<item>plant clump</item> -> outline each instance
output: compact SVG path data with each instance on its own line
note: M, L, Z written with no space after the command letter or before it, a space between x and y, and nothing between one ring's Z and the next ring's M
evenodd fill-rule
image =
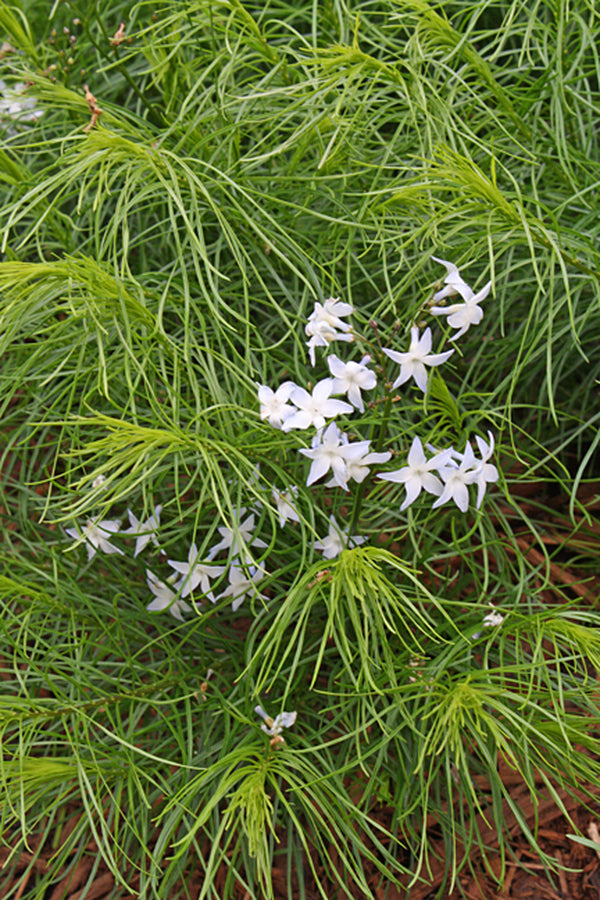
M551 876L558 866L519 809L512 788L537 810L539 788L591 798L600 784L596 669L600 668L599 614L589 601L597 574L597 409L600 255L594 201L599 157L597 20L589 4L538 5L535 17L512 0L497 4L415 0L323 4L224 0L40 4L22 0L17 7L0 2L0 334L1 482L0 618L2 835L9 852L0 875L0 893L14 889L43 900L64 883L86 896L94 880L76 881L88 863L109 873L109 896L222 900L320 896L381 897L389 887L426 884L444 847L443 884L452 891L477 854L500 885L516 826Z

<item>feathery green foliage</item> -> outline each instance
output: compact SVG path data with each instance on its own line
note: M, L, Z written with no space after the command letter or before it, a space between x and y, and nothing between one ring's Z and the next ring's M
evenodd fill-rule
M13 852L0 878L1 891L14 882L19 852L32 848L31 900L35 900L98 847L83 899L101 862L115 876L114 896L188 898L191 873L201 872L200 898L227 900L241 885L251 898L274 897L273 871L285 871L288 898L304 897L310 872L322 896L377 896L378 887L427 877L432 845L426 823L435 818L445 839L449 886L474 852L507 858L509 810L539 855L538 841L499 776L500 761L519 773L535 804L537 787L597 790L600 774L593 752L597 725L598 614L582 601L586 587L555 576L563 564L592 577L599 546L579 489L596 477L600 246L595 201L600 175L600 20L593 4L392 0L312 2L228 0L0 2L0 221L0 392L1 664L4 689L0 702L2 834ZM308 365L303 328L314 303L330 295L352 305L357 346L372 357L385 391L370 403L352 435L402 463L415 434L462 449L473 436L494 432L500 480L479 510L417 506L401 511L402 487L369 477L350 492L306 483L305 433L275 429L259 418L256 385L315 384L325 369ZM424 326L441 271L431 255L454 261L479 288L492 279L483 322L463 336L442 373L432 372L426 397L407 385L391 390L395 372L382 347L403 350L410 325ZM86 553L85 535L72 542L66 528L151 514L160 506L159 540L133 555L136 529L103 535L119 552ZM211 591L174 587L168 562L186 560L193 544L213 571ZM314 552L333 514L367 542L325 560ZM255 538L238 561L239 578L263 575L239 606L224 573L244 539L244 517L253 514ZM298 721L284 736L261 732L253 708L261 701L274 713L295 709ZM298 521L280 528L276 496L293 485ZM187 602L184 621L146 606L160 595L174 614ZM6 100L11 86L28 106L17 116ZM474 824L478 816L496 833L498 852ZM482 624L491 604L505 616L501 625ZM450 329L438 318L435 353ZM557 510L557 496L570 496L568 516ZM225 547L208 559L220 536Z

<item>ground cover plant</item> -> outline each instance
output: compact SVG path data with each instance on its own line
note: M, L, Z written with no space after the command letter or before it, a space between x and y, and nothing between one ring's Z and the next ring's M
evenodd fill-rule
M384 896L388 889L418 890L441 864L443 890L457 889L476 852L499 884L505 880L515 822L552 877L558 866L521 810L525 798L536 807L540 784L568 815L565 796L592 797L600 782L597 747L600 640L591 580L597 574L598 534L594 517L599 382L599 17L592 3L501 2L239 2L232 0L98 3L0 3L1 410L1 674L3 891L30 897L91 896L98 866L112 874L106 897L184 898ZM567 563L579 573L575 580L557 577ZM573 841L589 842L573 822Z

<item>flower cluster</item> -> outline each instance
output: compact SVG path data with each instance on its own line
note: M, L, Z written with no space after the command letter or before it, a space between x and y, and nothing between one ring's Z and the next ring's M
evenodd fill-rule
M111 544L109 538L117 534L136 536L134 558L138 556L150 542L158 546L156 535L160 520L161 506L156 506L153 514L142 523L128 509L130 528L120 532L121 524L120 520L103 520L89 519L82 530L77 526L66 529L66 533L77 542L85 542L89 561L93 558L98 549L107 554L118 554L123 555L123 550ZM99 487L105 482L104 476L99 476L92 484L93 489Z
M332 353L327 359L330 376L319 380L310 391L288 380L274 390L266 385L257 386L261 420L267 420L274 427L285 431L315 429L310 448L299 448L299 452L312 461L306 482L308 487L331 473L327 486L337 486L348 492L350 481L362 482L369 473L371 465L386 462L391 458L391 453L370 451L371 440L351 442L349 436L340 430L332 420L339 415L352 415L355 411L364 412L363 391L369 391L376 387L377 379L375 372L369 368L370 356L365 356L359 361L345 362ZM350 325L341 319L353 313L352 305L330 297L322 304L317 301L306 325L310 363L315 366L315 349L320 346L327 347L334 340L353 341L355 337ZM361 543L363 538L349 536L331 517L328 537L314 543L313 548L321 550L326 558L334 558L348 542ZM297 495L298 488L293 486L279 496ZM346 395L347 400L338 399L340 395Z
M452 499L462 512L466 512L469 504L469 495L468 486L477 485L477 509L481 506L487 483L495 482L499 478L497 468L488 461L494 451L494 437L488 430L489 443L479 436L475 437L481 458L476 459L472 446L467 443L463 454L451 448L437 451L430 447L432 454L428 460L418 436L414 438L408 455L408 465L397 470L380 474L379 478L392 482L404 484L407 496L401 506L402 511L415 501L422 490L436 496L437 500L433 504L433 509L440 506Z
M310 462L305 486L310 487L326 478L323 486L349 492L352 482L363 483L373 467L387 463L392 457L391 450L372 449L372 439L353 439L333 421L339 416L349 416L365 412L364 392L373 391L379 382L369 354L356 361L344 361L332 353L326 357L330 375L316 382L310 391L289 379L274 390L265 384L257 386L261 418L284 432L313 430L309 446L298 447L298 453ZM166 559L172 573L161 579L150 569L146 569L147 586L153 596L146 608L151 611L167 610L180 621L191 609L187 597L214 602L227 598L236 611L248 595L266 600L257 587L267 574L263 567L255 562L251 549L266 550L267 544L255 535L255 512L242 507L234 511L231 523L218 527L219 540L203 554L193 542L185 560ZM434 509L452 500L463 513L468 510L471 488L476 489L476 508L481 506L487 485L498 480L498 470L490 461L494 451L494 436L488 431L487 440L476 435L475 447L467 441L462 452L454 448L438 449L414 437L408 453L407 464L397 469L377 474L381 480L404 485L406 496L400 508L402 512L423 493L435 496ZM156 506L152 515L142 522L128 509L129 527L122 532L120 519L89 519L83 527L66 528L68 536L85 545L89 561L98 553L125 555L114 542L119 534L135 538L134 559L150 545L159 547L157 535L162 507ZM389 359L400 366L400 371L386 388L388 392L411 380L424 394L427 390L428 368L440 366L450 358L455 349L432 353L432 329L413 325L406 352L381 347L381 360ZM315 366L316 347L328 347L335 340L351 343L358 337L345 319L353 313L352 305L331 297L323 303L316 303L306 325L310 363ZM433 295L437 303L458 292L464 302L450 307L432 306L433 315L447 314L450 326L460 329L453 340L482 319L483 313L479 305L490 291L490 284L476 294L466 284L453 264L439 260L448 269L444 287ZM345 547L358 546L366 541L330 514L328 535L313 542L313 549L322 553L325 559L334 559ZM299 488L293 484L281 489L272 486L271 496L279 516L280 527L301 521L298 505ZM92 483L93 490L102 489L105 478L99 475ZM212 584L226 578L226 586L216 595Z
M187 561L166 560L174 572L163 581L151 569L146 569L146 582L154 597L146 607L151 611L168 610L178 620L183 621L183 613L192 609L185 599L193 593L214 603L221 599L230 598L233 611L237 610L247 595L252 594L264 599L255 586L267 575L263 568L250 563L249 547L266 548L265 542L254 536L254 512L246 517L246 508L235 510L231 526L218 527L220 541L212 547L202 560L195 542L189 547ZM150 543L158 547L157 535L162 507L156 506L153 514L144 521L140 521L128 510L130 527L122 532L120 520L89 519L83 529L78 526L66 529L66 533L78 543L85 542L89 561L100 549L103 553L124 555L124 551L110 542L119 534L132 536L136 539L133 557L137 557ZM228 585L215 597L210 581L223 577L227 571ZM292 518L294 514L291 494L281 503L287 506L285 518ZM212 562L220 552L226 552L228 565ZM98 481L94 486L99 486L103 483Z
M391 451L371 450L371 440L352 440L333 420L339 416L365 412L363 393L377 387L377 373L370 367L371 357L365 354L360 361L344 361L334 354L327 357L330 376L317 381L310 392L289 379L274 390L265 384L257 386L261 419L284 431L315 429L309 448L301 447L298 451L311 462L305 484L309 487L329 475L325 487L337 487L347 492L351 481L362 482L369 475L371 466L383 464L392 458ZM406 496L401 506L403 512L423 491L435 496L434 509L452 500L463 513L468 509L470 499L469 488L476 485L476 508L480 507L488 484L498 480L498 470L489 461L494 449L494 436L488 431L488 441L477 435L475 439L479 456L468 441L462 453L452 447L438 450L429 447L430 456L426 456L420 437L415 437L409 450L407 466L379 475L381 479L405 485ZM449 339L455 341L484 317L480 303L489 295L491 281L476 294L464 280L454 263L432 257L446 268L445 285L433 294L433 303L444 304L448 297L459 294L463 302L450 305L431 305L429 311L435 316L446 316L448 324L458 331ZM421 330L416 324L411 327L408 349L403 351L382 347L382 354L400 367L387 389L393 390L412 380L420 391L426 393L428 385L428 368L442 366L454 354L454 348L433 354L431 327ZM316 347L328 347L335 340L349 342L358 338L352 327L346 320L354 311L351 305L330 297L324 303L316 302L305 327L310 363L315 366ZM349 536L331 517L329 537L312 545L330 559L350 542L361 543L363 538ZM297 487L287 489L296 495Z

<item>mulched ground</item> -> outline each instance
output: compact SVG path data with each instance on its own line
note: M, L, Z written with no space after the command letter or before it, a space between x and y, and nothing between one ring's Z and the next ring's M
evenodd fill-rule
M443 879L443 862L432 865L432 877L408 890L394 887L374 888L378 900L458 900L463 897L467 900L597 900L600 896L600 842L597 851L581 845L569 838L574 829L551 799L542 799L538 812L538 837L544 851L558 862L560 867L553 876L548 876L543 865L520 835L516 823L511 830L514 834L511 846L513 859L507 859L501 886L486 871L480 860L471 860L472 871L460 875L452 893L441 887ZM113 900L129 900L133 897L140 897L139 893L112 894L115 884L113 876L101 863L91 886L84 895L84 887L97 860L92 842L87 856L46 894L45 900L101 900L111 895ZM31 867L32 853L21 853L13 885L2 897L20 900L36 896L36 880L45 872L48 856L53 852L50 848L47 854L43 851ZM564 793L559 795L573 821L584 834L598 836L600 828L600 802L595 814ZM514 797L528 816L528 824L534 828L535 815L529 798L519 786L515 785ZM285 871L276 869L273 873L275 900L288 900ZM307 900L321 900L310 869L306 867L305 875ZM202 887L201 876L200 872L191 875L187 884L192 900L196 900ZM334 885L321 881L328 897L341 900L343 895ZM240 887L234 900L261 900L251 896ZM499 856L491 861L495 874L500 875L501 865ZM1 848L0 863L4 863L9 854L8 848ZM443 845L441 841L437 851L443 861ZM354 893L357 900L365 896L361 893ZM373 885L378 882L373 872ZM507 810L507 821L512 818Z
M579 799L571 797L564 791L559 791L559 797L572 821L568 821L540 785L539 802L536 815L528 790L515 779L510 795L525 815L529 826L533 831L537 827L538 841L543 851L558 862L557 870L550 876L539 857L533 853L512 813L507 809L505 820L512 836L510 851L506 859L503 877L500 856L488 858L496 879L492 878L479 859L470 859L472 870L459 876L457 885L452 893L446 889L438 893L443 880L443 863L433 866L431 882L415 886L408 895L410 900L428 900L465 897L469 900L507 900L512 897L521 900L597 900L600 896L600 842L597 852L576 842L569 837L574 831L573 824L586 836L600 840L600 802L592 812L584 806ZM478 821L478 827L492 847L498 844L484 823ZM399 892L389 892L386 900L396 900L407 895ZM439 857L443 860L444 848L441 841L437 849ZM511 776L505 772L504 783L509 785Z

